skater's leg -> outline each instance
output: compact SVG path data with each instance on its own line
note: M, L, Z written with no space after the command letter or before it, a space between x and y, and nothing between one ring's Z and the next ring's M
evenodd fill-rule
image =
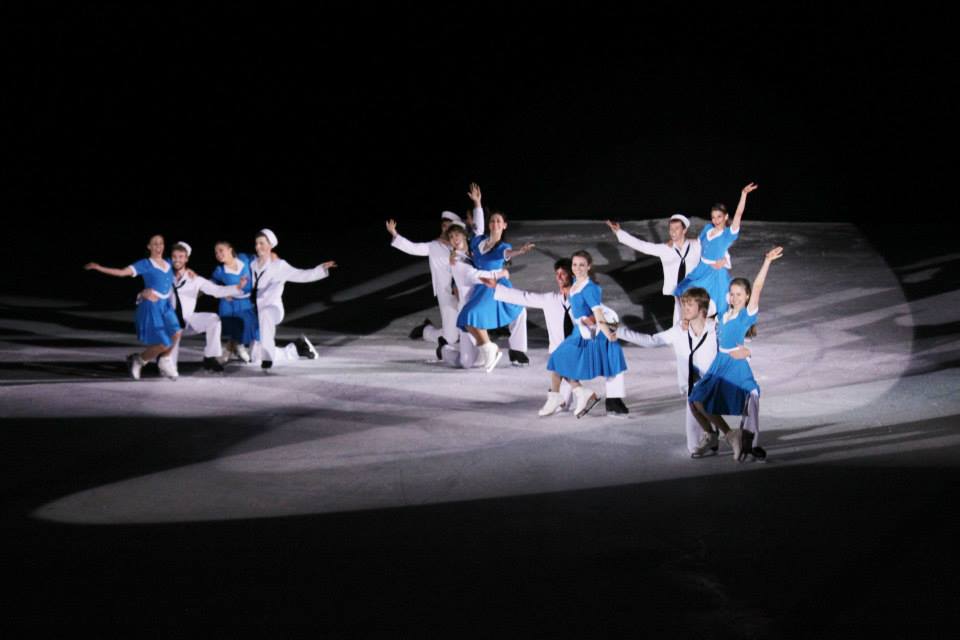
M275 346L276 327L282 319L282 312L278 309L274 307L267 307L258 310L258 319L260 330L260 337L261 357L262 361L268 361L272 362L275 358L276 344Z
M692 454L696 449L704 431L697 419L689 403L686 403L685 420L686 439L688 451Z
M509 326L510 335L509 336L509 350L526 353L528 347L527 334L527 311L525 307L518 317L511 322Z
M703 431L712 433L713 429L707 414L701 402L688 402L688 405L694 418L697 422Z
M752 433L752 446L758 446L759 442L759 391L753 390L747 398L744 413L741 420L741 428Z
M205 334L204 358L219 358L222 354L221 338L222 330L222 324L218 315L213 313L200 312L193 315L188 323L187 331L191 331ZM193 335L189 333L185 335Z
M438 296L438 302L441 318L441 334L448 344L454 344L460 339L460 331L457 326L458 308L458 302L457 298L442 291ZM426 339L426 327L424 336ZM432 342L436 342L436 336Z

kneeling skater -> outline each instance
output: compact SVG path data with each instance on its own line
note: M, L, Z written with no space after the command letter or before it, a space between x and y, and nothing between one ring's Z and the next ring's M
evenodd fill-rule
M760 296L770 264L782 256L782 247L775 247L766 254L763 264L755 279L752 291L749 279L735 278L729 286L729 309L718 317L719 342L717 355L707 372L693 387L689 399L694 416L703 430L700 442L692 456L700 457L717 445L717 437L711 428L711 424L724 434L724 438L732 447L735 460L740 461L753 452L762 459L766 454L757 445L759 426L758 412L759 404L759 386L755 380L748 360L734 358L731 353L742 347L745 337L754 335ZM722 415L742 415L740 428L730 429ZM746 421L751 421L746 431L743 426Z
M548 360L547 369L552 372L550 395L546 404L559 403L560 382L565 378L573 389L572 394L575 399L574 413L578 419L591 410L600 400L595 393L584 388L580 382L598 377L612 378L627 370L625 357L614 333L607 324L602 303L602 289L589 277L593 259L588 252L583 250L573 253L571 265L575 281L570 290L570 302L571 314L578 330L573 332L557 347ZM595 336L588 324L592 319L597 329ZM553 412L542 413L550 407L546 405L540 414L549 415Z

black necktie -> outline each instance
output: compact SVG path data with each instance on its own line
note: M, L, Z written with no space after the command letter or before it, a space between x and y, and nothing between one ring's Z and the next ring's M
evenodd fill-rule
M257 307L257 296L259 280L265 272L265 269L258 274L251 269L251 272L254 278L253 286L251 292L250 298L252 305L255 310Z
M564 334L565 338L570 336L573 332L574 328L574 324L569 313L570 309L568 305L564 304Z
M184 279L179 286L174 283L173 291L176 303L175 310L176 315L180 324L180 327L183 328L186 326L182 310L182 304L178 292L179 288L186 284L186 279Z
M696 347L693 346L693 339L688 330L688 341L690 348L690 354L688 360L688 396L692 390L695 383L701 378L698 370L694 363L694 354L704 342L707 336L707 332L705 327L703 336L700 339Z
M679 250L675 246L674 249L676 251L677 255L681 257L680 265L678 271L677 283L681 282L685 278L686 272L685 259L689 252L690 247L690 243L688 241L686 249L683 255L681 255Z

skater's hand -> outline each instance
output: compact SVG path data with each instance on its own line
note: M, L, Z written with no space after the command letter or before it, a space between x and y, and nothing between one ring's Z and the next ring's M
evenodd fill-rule
M615 233L620 231L621 227L619 223L610 220L606 220L606 223L609 228Z
M494 279L481 277L479 281L488 288L495 289L497 285L497 283Z
M751 182L742 189L742 194L746 195L750 193L758 188L757 184Z
M147 288L140 292L139 296L143 299L148 300L152 302L156 302L160 299L158 294L153 289Z
M249 282L249 278L246 276L242 276L237 286L238 289L242 290L246 285Z
M335 268L338 266L335 261L330 260L332 261L327 261L321 264L321 266L328 270Z
M718 260L713 262L710 266L716 270L720 270L722 269L729 268L729 261L725 258L722 260Z
M506 269L502 269L494 273L497 275L497 280L502 279L509 279L510 275L509 271Z
M87 263L84 267L85 270L97 270L101 267L98 263L94 262L89 262L91 263Z
M765 254L765 262L772 262L782 257L783 250L782 246L776 246Z
M475 208L481 206L481 191L479 185L476 183L471 183L467 194L469 198L473 201Z
M737 360L743 360L749 358L751 355L751 351L747 348L743 346L739 346L738 348L728 354L733 358Z
M512 255L522 255L527 253L537 246L533 243L528 242L523 245L519 250L515 250Z
M187 268L185 272L188 278L193 279L197 277L197 276L196 272L189 268Z
M388 219L385 224L386 224L386 228L392 237L397 237L397 224L396 220L392 219Z

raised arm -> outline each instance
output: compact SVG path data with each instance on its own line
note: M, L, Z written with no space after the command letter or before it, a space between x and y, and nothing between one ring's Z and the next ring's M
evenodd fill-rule
M405 238L397 232L397 222L393 219L386 220L386 228L392 237L391 246L407 254L425 257L429 255L429 243L414 243Z
M130 266L120 269L104 267L94 262L89 262L84 267L85 270L94 270L107 275L118 277L128 277L135 276L135 270Z
M468 196L474 204L472 216L472 223L474 235L482 235L484 232L484 213L481 201L481 191L479 187L476 183L471 183L469 187Z
M770 264L782 257L783 247L777 246L766 253L764 261L754 281L751 296L747 306L748 313L752 315L758 311L759 305L760 295L762 291Z
M284 262L282 264L281 278L285 281L299 283L307 283L323 279L329 276L329 270L337 266L335 261L327 261L311 269L297 269Z
M731 231L735 233L739 232L741 220L745 209L748 194L757 189L759 187L754 183L750 183L742 189L740 199L731 226Z
M670 248L663 244L647 242L635 237L622 229L619 223L607 219L606 224L613 231L619 242L637 251L648 255L661 256L670 252Z
M526 254L526 253L535 248L535 244L527 242L519 249L509 249L504 252L505 259L510 260L514 257Z

